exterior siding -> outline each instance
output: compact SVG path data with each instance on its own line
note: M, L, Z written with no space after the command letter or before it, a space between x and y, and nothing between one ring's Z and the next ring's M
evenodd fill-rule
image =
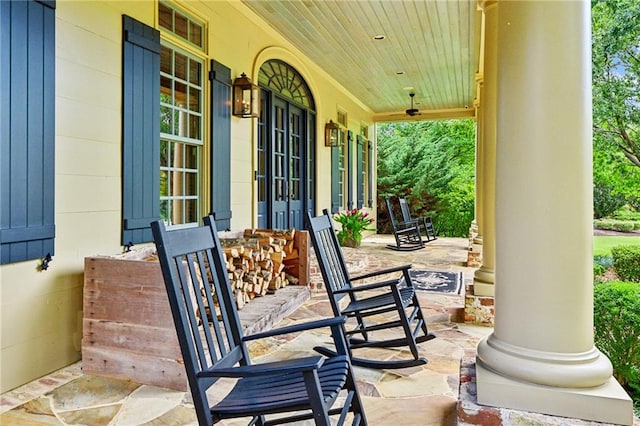
M48 271L36 272L37 261L28 261L0 266L1 297L0 315L1 339L0 392L7 391L80 359L80 340L82 333L83 258L90 256L121 253L122 214L122 14L127 15L156 28L156 1L110 2L106 1L82 2L57 1L56 13L56 84L55 221L56 227L55 256ZM338 105L349 113L349 128L357 133L361 122L372 122L371 112L366 110L327 75L299 54L266 25L262 25L237 2L200 2L190 1L187 10L208 22L208 56L230 67L232 79L244 72L256 82L258 68L265 60L275 58L284 60L300 71L312 90L317 103L317 149L316 153L317 183L316 211L329 207L331 200L330 176L331 150L323 146L324 124L335 117ZM256 120L232 117L231 122L231 230L255 226L256 215L253 170ZM204 166L205 181L209 175L209 166ZM205 145L205 159L210 153ZM206 210L211 200L205 199Z

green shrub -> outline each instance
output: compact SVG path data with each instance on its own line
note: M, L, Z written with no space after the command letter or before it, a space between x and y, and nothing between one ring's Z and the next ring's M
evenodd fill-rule
M640 245L623 245L619 246L612 247L613 266L619 278L624 281L640 282Z
M624 206L612 214L612 218L620 220L629 221L640 221L640 212L633 208L633 204L631 202ZM640 203L640 199L636 199L639 203Z
M633 390L640 382L638 367L640 362L640 285L628 282L610 282L594 284L594 324L595 344L612 362L615 378L624 386L634 394L636 399L640 395Z
M640 229L640 222L630 220L608 219L595 219L594 222L594 226L596 229L607 230L612 230L622 232L630 232L636 229Z

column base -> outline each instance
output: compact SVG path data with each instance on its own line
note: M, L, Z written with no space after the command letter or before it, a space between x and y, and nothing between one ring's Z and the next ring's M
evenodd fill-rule
M495 275L493 270L488 268L483 265L479 269L475 271L474 278L474 293L476 296L495 297Z
M478 404L546 414L550 415L582 419L593 421L623 425L633 425L633 414L632 401L621 386L612 378L603 385L593 388L560 388L517 381L497 374L487 369L480 364L476 364L477 398Z

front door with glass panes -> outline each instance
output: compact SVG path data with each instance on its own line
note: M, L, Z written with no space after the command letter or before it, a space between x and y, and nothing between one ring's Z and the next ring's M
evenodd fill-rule
M313 212L315 201L315 126L314 103L307 85L295 69L280 61L273 60L265 63L261 68L259 79L262 89L260 118L258 122L257 165L256 175L258 202L258 227L279 229L296 228L301 230L304 226L304 217L307 211Z
M303 168L305 164L302 157L304 153L303 117L303 111L295 106L275 96L273 100L272 117L271 173L272 181L271 208L271 227L278 229L293 228L303 228L303 197L304 185L303 178L304 172Z

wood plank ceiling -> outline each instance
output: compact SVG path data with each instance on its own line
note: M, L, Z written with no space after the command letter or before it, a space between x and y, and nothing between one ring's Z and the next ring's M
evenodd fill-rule
M375 121L402 120L472 116L475 93L475 75L478 71L478 62L480 46L480 17L475 0L388 0L376 1L354 0L293 0L289 1L243 0L246 5L304 54L310 58L373 111ZM410 92L415 93L414 104L421 114L411 118L403 112L410 107ZM384 36L383 40L374 39L380 35Z

